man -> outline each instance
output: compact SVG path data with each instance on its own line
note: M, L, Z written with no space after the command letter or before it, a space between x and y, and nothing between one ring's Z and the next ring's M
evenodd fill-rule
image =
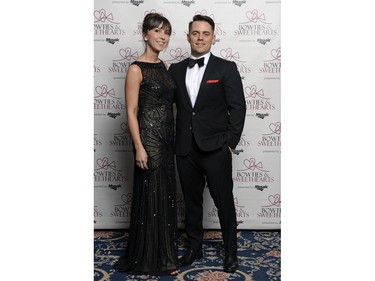
M190 23L187 39L191 47L191 57L176 64L171 64L169 71L177 86L177 90L175 98L177 110L176 123L176 160L186 207L186 231L188 239L188 247L185 253L179 260L179 266L186 266L191 264L194 260L202 258L203 227L202 223L203 215L203 192L207 181L210 193L217 208L224 242L224 271L232 273L238 269L237 252L237 230L236 215L233 196L232 163L232 151L239 142L244 125L246 107L241 79L235 63L215 56L210 52L211 46L215 43L214 22L209 16L196 15ZM193 59L197 59L201 62L195 63Z

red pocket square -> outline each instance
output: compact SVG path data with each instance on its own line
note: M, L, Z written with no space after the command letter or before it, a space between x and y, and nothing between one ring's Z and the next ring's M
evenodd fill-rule
M218 80L207 80L206 83L208 84L217 83L220 81Z

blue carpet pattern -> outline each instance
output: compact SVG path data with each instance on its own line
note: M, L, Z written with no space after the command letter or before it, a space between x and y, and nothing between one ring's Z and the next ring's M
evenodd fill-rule
M223 272L222 244L222 237L220 231L205 231L204 235L203 258L194 262L191 266L180 268L178 276L130 275L126 273L120 273L113 270L112 266L124 252L128 235L128 231L112 230L96 230L94 233L94 281L123 281L127 280L132 281L145 280L160 281L184 280L209 281L243 280L250 281L281 281L281 231L238 231L238 248L239 270L231 274ZM180 232L179 239L179 256L182 256L186 237L185 232Z

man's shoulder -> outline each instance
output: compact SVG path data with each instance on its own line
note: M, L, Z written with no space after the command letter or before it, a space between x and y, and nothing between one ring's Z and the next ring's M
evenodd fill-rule
M186 67L187 63L186 60L187 62L187 58L183 60L178 62L171 63L170 67L174 69L178 69L182 67Z
M186 58L178 62L173 63L176 65L179 66L186 64L187 64L188 58Z
M217 62L218 63L220 63L229 64L233 62L227 59L225 59L221 57L216 56L212 54L211 55L210 59L211 59Z

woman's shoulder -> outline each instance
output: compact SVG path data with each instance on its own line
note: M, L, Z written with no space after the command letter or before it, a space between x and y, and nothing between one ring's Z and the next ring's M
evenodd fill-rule
M139 65L136 61L132 63L128 68L127 72L127 76L132 75L132 76L135 75L142 75L142 69L140 65Z

